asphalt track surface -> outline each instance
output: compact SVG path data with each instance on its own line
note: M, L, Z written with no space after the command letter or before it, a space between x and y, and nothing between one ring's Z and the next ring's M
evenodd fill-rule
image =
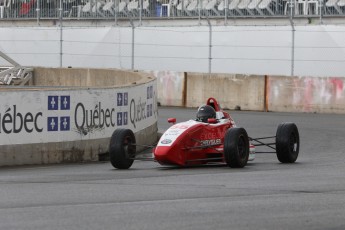
M251 137L256 137L274 134L279 123L286 121L295 122L299 128L301 139L300 155L296 164L280 164L274 154L257 154L255 161L249 163L244 169L232 169L225 166L208 166L187 168L163 167L154 162L135 162L131 170L115 170L109 162L95 163L12 167L0 168L0 229L32 230L49 229L83 230L88 229L142 230L211 229L314 229L345 229L345 159L344 154L345 120L343 115L271 113L233 111L232 116L237 121L237 125L245 128ZM195 109L164 108L159 107L159 130L167 129L166 117L175 116L179 122L195 117Z

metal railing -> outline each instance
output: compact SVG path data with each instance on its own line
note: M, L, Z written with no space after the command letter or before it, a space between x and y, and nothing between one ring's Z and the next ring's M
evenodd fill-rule
M105 0L107 1L99 0L0 0L0 20L13 19L56 19L60 18L60 12L63 19L123 19L127 18L136 19L169 18L199 18L203 17L216 18L224 18L224 19L236 17L287 17L292 14L295 17L310 17L345 16L345 0L242 0Z
M26 84L32 77L32 73L33 69L31 68L26 67L22 66L16 62L11 58L4 53L0 51L0 58L2 58L6 61L13 66L7 67L1 67L0 70L0 85L18 85L22 86Z

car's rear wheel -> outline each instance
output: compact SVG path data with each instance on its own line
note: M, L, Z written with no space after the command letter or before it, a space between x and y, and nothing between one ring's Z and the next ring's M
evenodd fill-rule
M249 140L248 135L245 129L243 128L229 128L225 134L224 141L224 154L225 160L228 166L234 168L243 168L247 163L249 155Z
M278 126L276 134L276 152L278 160L282 163L294 163L297 159L299 153L300 143L298 128L297 128L296 124L292 123L283 123Z
M127 129L116 129L113 133L110 142L109 147L110 161L113 167L117 168L118 169L127 169L131 167L133 163L136 151L136 146L135 144L136 142L134 134L131 130Z

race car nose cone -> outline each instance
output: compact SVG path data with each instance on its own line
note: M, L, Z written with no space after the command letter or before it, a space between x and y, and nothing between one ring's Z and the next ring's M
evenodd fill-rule
M176 150L175 150L170 146L157 146L154 152L154 159L162 165L184 165L184 163L181 158L180 155L180 151Z

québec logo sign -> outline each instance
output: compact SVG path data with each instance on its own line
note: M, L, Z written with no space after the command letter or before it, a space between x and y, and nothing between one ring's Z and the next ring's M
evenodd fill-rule
M66 117L66 115L62 116L48 116L47 119L47 130L48 132L55 131L69 131L70 129L70 117L68 112ZM69 113L70 107L70 96L66 95L67 96L48 96L48 112L51 111L55 111L59 110L64 111L68 111Z
M28 106L16 104L12 105L7 105L4 110L0 108L0 134L27 133L60 132L73 131L85 135L89 133L99 131L108 128L127 126L137 127L137 123L154 116L154 99L153 86L148 86L144 97L140 96L136 98L129 98L129 92L116 92L112 99L106 101L90 99L82 97L85 100L72 100L77 96L69 95L45 95L46 99L44 104L35 104Z
M24 113L17 108L17 105L13 105L6 109L6 110L4 114L0 114L0 134L3 133L7 134L16 133L20 133L23 131L28 132L26 133L31 133L35 131L38 132L43 132L43 127L39 124L41 124L43 115L42 112L33 113L31 112L24 112Z

